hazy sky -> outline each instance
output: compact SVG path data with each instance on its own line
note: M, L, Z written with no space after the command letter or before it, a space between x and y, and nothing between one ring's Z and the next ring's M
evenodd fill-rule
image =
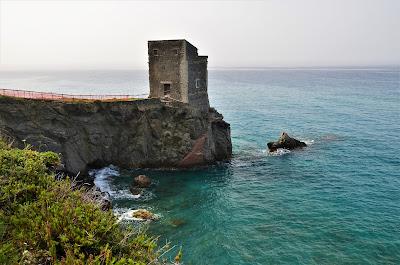
M400 65L400 0L276 0L254 1L120 1L102 0L72 1L0 0L0 61L2 69L21 68L73 68L104 69L108 68L131 69L147 69L147 40L185 38L199 48L199 54L209 55L209 67L325 66L386 65Z

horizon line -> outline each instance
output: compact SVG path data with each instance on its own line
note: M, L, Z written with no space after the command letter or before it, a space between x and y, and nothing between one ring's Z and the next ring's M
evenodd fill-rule
M309 70L328 69L337 69L358 70L367 69L365 70L388 68L400 68L400 64L378 64L374 65L373 64L369 65L326 65L304 66L209 66L207 70L288 70L305 69ZM0 64L0 71L147 71L149 68L133 67L112 67L108 68L102 67L40 67L35 68L30 66L10 66L2 67Z

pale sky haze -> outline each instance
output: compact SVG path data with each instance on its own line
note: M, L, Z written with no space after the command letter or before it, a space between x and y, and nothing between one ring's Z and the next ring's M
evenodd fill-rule
M186 39L199 48L200 54L209 56L209 67L274 67L355 66L400 65L400 1L396 0L276 0L254 1L100 1L93 0L81 1L42 1L0 0L0 69L147 69L147 40L164 39Z

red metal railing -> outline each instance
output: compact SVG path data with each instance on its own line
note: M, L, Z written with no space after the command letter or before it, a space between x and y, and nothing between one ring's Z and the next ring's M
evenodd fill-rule
M120 101L136 99L137 98L143 98L147 97L147 94L129 95L81 95L61 94L57 93L45 92L30 91L22 90L4 89L0 88L0 95L12 97L32 99L53 100L65 100L69 101L80 100L120 100Z

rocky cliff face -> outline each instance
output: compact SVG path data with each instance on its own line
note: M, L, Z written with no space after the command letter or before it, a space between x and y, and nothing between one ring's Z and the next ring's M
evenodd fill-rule
M80 172L85 174L90 166L102 166L113 164L126 168L149 167L161 168L166 167L188 167L207 164L231 158L232 149L230 135L230 127L215 110L205 113L182 103L164 103L157 99L149 99L126 102L74 102L46 101L0 97L0 133L12 137L17 145L23 145L24 141L39 150L50 150L61 154L67 171L74 174Z

